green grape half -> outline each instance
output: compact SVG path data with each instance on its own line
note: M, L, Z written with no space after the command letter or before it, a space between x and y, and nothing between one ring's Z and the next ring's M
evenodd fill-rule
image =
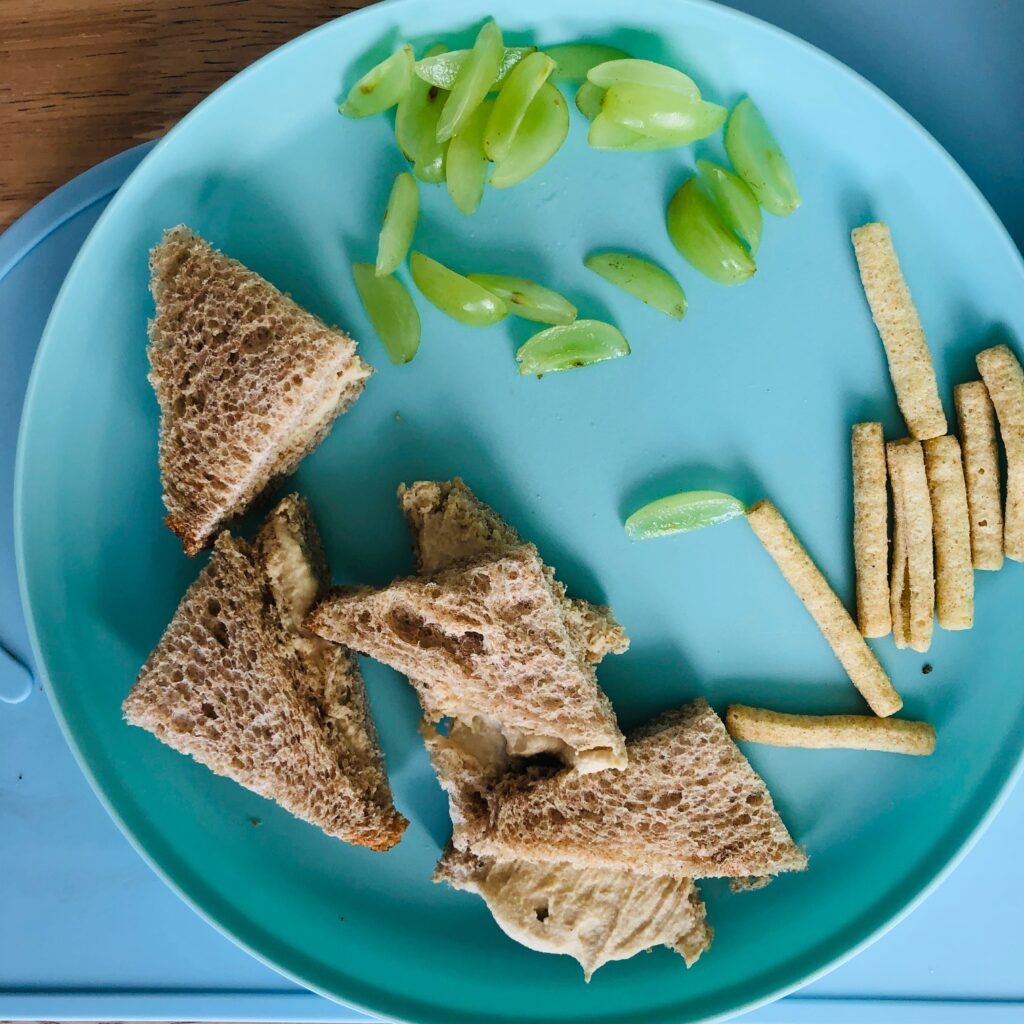
M507 307L499 297L477 283L419 252L414 251L410 257L410 267L413 279L422 294L437 308L454 319L470 326L488 326L498 322L507 315Z
M403 284L394 276L378 276L374 265L357 262L352 269L355 283L368 316L392 363L398 364L410 362L419 348L421 328L419 316L411 296Z
M472 214L478 209L484 192L490 164L484 151L484 135L493 104L491 100L485 99L469 119L465 126L449 143L445 171L448 191L456 208L464 214Z
M415 179L411 174L403 172L396 177L385 211L382 227L379 235L376 269L377 276L385 276L393 273L404 261L411 245L419 214L419 194Z
M652 138L626 127L612 120L601 112L593 120L588 132L588 141L591 147L597 149L631 151L648 151L674 148L685 143L674 141L670 137L660 138Z
M586 80L589 71L597 65L628 58L627 53L613 46L596 43L565 44L547 48L544 52L555 61L556 66L552 74L552 80L574 82Z
M719 210L726 225L742 239L752 255L756 255L761 240L763 219L760 206L752 191L740 177L725 168L706 160L698 160L697 165L704 187Z
M418 136L413 172L416 178L428 184L439 184L445 180L447 151L449 146L448 142L441 143L437 139L437 125L448 94L440 91L434 93L431 87L426 104L420 110L417 130Z
M506 304L511 314L526 320L554 325L567 325L576 320L577 308L561 295L537 283L524 278L512 276L474 273L467 275L471 280L499 296Z
M555 67L554 61L545 53L537 52L526 57L509 73L494 102L484 137L484 150L489 160L498 163L507 157L530 104Z
M753 192L764 209L777 216L787 216L800 206L801 197L790 166L763 116L751 99L747 98L739 102L730 114L725 134L725 148L734 167Z
M602 102L602 112L611 120L641 134L683 145L704 138L720 128L724 122L727 112L724 107L667 90L625 83L608 88Z
M356 82L339 108L341 114L354 118L363 118L383 112L399 102L411 86L413 77L414 58L411 47L405 46L377 65Z
M474 46L460 69L442 110L438 123L436 137L439 142L445 142L458 132L487 95L500 69L505 53L501 31L493 20L488 20L479 31Z
M441 47L441 55L430 52L415 65L415 74L421 79L439 88L451 90L466 60L472 51L467 49L445 52L447 48ZM494 80L491 84L491 89L502 82L510 71L526 56L536 51L536 47L512 47L505 50Z
M516 357L521 375L537 375L587 366L631 354L629 344L621 332L611 324L594 320L578 320L569 325L551 327L534 335L518 350Z
M600 113L605 90L585 80L575 94L575 103L580 112L589 120L593 121Z
M587 74L588 80L599 87L606 89L614 85L628 84L674 92L698 101L701 97L698 87L691 78L675 68L647 60L629 58L612 60L592 67Z
M684 290L670 273L652 262L630 254L613 252L593 254L585 260L585 266L609 282L625 290L647 304L677 320L681 320L686 312L687 304Z
M690 491L676 494L651 502L630 515L624 524L626 532L632 539L646 539L690 531L722 523L745 514L745 505L734 497L723 492L709 491Z
M436 133L437 114L431 119L427 114L427 109L436 105L438 114L446 96L442 90L415 75L409 89L399 102L396 110L395 127L396 140L405 157L411 162L415 162L419 154L422 139L428 132L433 137ZM446 52L446 47L442 44L438 44L427 51L428 57Z
M667 212L667 225L669 234L678 251L697 269L713 280L723 284L736 284L746 280L756 272L756 264L746 247L725 223L716 205L702 189L698 178L691 178L680 187L670 201Z
M516 184L528 177L551 159L564 142L569 130L569 114L566 102L560 91L549 82L545 82L527 110L508 156L494 167L489 181L493 188L505 188Z

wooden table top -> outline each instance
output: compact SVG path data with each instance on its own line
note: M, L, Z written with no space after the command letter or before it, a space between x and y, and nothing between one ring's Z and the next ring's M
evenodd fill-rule
M158 137L223 81L267 52L308 29L368 3L373 0L165 0L0 0L0 231L55 188L99 162L145 140Z

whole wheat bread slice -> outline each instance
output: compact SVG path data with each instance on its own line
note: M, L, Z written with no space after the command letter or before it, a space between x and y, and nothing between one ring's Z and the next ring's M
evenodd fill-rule
M378 851L398 843L407 822L394 808L361 677L352 655L298 631L304 602L315 600L325 585L326 565L306 504L293 495L272 512L253 547L223 532L217 539L211 559L186 594L158 646L149 657L124 704L125 717L180 752L269 799L331 835Z
M449 481L421 481L399 487L399 500L412 535L418 573L428 575L488 556L502 555L523 543L519 535L497 512L480 500L459 477ZM609 608L581 599L567 598L564 586L555 579L553 569L545 566L572 640L591 662L597 663L610 653L621 654L629 648L629 640Z
M445 716L469 721L478 716L500 722L512 753L554 752L587 770L625 765L625 745L608 700L597 686L593 666L570 641L556 592L533 545L521 545L502 555L425 577L397 580L385 589L338 588L315 608L306 625L315 633L381 661L408 676L417 688L427 716L435 721Z
M182 225L167 232L150 255L151 285L157 312L149 327L150 378L160 406L159 458L168 526L180 537L188 555L198 552L227 520L243 511L271 482L292 472L304 456L321 442L333 422L359 395L371 370L357 355L355 342L344 332L326 325L254 272L216 250Z
M697 878L767 876L806 868L807 856L795 844L774 807L770 792L729 736L721 720L702 698L655 719L629 737L626 770L583 775L576 771L535 769L504 776L488 794L492 819L483 834L465 836L475 854L510 860L568 861L583 867L627 868L641 874Z
M485 900L496 922L513 940L540 952L571 955L580 962L587 982L598 968L610 961L625 959L660 944L678 951L689 967L711 946L712 932L706 921L706 909L691 879L647 876L621 869L582 867L567 863L540 863L524 861L498 861L448 847L438 863L433 880L446 882L454 888L478 894Z
M446 736L424 722L423 730L433 766L449 800L454 833L435 870L434 880L482 896L499 926L513 939L539 952L566 954L578 959L587 980L603 963L628 957L657 945L666 945L680 953L689 967L710 946L712 935L698 890L689 878L641 875L624 868L598 868L569 863L482 857L471 851L470 839L487 831L495 787L508 772L523 771L526 760L507 756L500 730L477 720L472 723L454 722Z

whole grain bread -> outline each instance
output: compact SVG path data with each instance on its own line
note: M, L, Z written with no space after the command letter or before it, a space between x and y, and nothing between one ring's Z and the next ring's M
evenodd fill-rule
M427 575L471 562L487 555L499 556L522 544L520 536L497 512L480 500L459 477L449 481L421 481L399 487L399 501L411 532L418 573ZM553 570L545 565L573 643L595 664L609 654L625 653L630 641L609 608L585 600L566 597L564 586L555 579Z
M302 666L298 679L301 691L316 709L342 771L366 799L378 807L388 828L403 830L407 822L396 811L364 682L355 657L349 650L326 641L305 630L302 623L312 607L329 590L329 570L319 534L305 498L293 493L282 500L265 520L254 541L254 555L266 574L280 617Z
M397 843L407 823L394 809L358 668L350 654L341 650L316 650L321 642L297 633L291 592L266 568L280 542L271 530L282 523L308 562L314 596L322 587L326 568L307 509L298 499L290 498L271 515L254 547L223 532L217 539L209 562L185 595L163 637L143 667L122 708L129 723L148 730L164 743L265 797L332 835L379 851Z
M558 596L533 545L520 545L501 555L428 576L397 580L384 589L338 588L314 609L306 624L316 634L370 656L407 675L417 688L427 716L435 721L445 716L468 720L479 716L500 722L512 753L556 752L570 762L591 768L624 766L626 749L609 701L597 685L593 666L570 641Z
M160 406L159 458L168 526L181 538L187 554L196 554L228 519L242 512L271 482L292 472L304 456L321 442L333 422L359 395L371 370L357 355L355 342L344 332L327 326L250 269L220 253L182 225L168 231L150 255L151 287L157 311L149 326L150 379Z
M689 967L709 948L713 934L706 921L706 909L691 879L647 876L626 870L583 867L568 863L535 863L524 861L499 861L448 847L437 864L433 880L446 882L454 888L478 894L485 900L496 922L510 937L536 951L572 955L581 964L587 982L598 968L609 961L626 959L659 944L679 952Z
M524 774L506 774L488 794L492 817L484 834L469 836L473 853L504 860L569 861L580 866L627 868L638 873L682 878L767 876L806 868L807 856L795 844L774 807L769 791L729 736L721 720L702 698L657 718L630 736L626 770L583 775L574 770L528 769Z

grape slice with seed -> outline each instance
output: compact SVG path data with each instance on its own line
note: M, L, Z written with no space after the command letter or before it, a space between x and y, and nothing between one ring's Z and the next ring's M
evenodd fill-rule
M411 46L403 47L378 64L356 82L339 108L341 114L354 118L364 118L383 112L399 102L412 84L414 60Z
M686 299L683 289L672 275L651 261L627 253L605 252L592 255L585 260L585 266L606 280L635 296L645 303L677 320L681 320L686 312Z
M500 297L506 304L510 313L523 319L553 325L570 325L576 318L577 312L576 307L561 295L537 283L524 278L513 276L472 273L467 277Z
M751 99L747 98L739 102L730 114L725 134L725 148L735 169L748 185L764 209L777 216L787 216L800 206L801 197L790 166L763 116Z
M622 333L611 324L594 320L578 320L569 325L551 327L533 336L518 350L516 357L521 375L538 375L578 368L629 355L630 347Z

